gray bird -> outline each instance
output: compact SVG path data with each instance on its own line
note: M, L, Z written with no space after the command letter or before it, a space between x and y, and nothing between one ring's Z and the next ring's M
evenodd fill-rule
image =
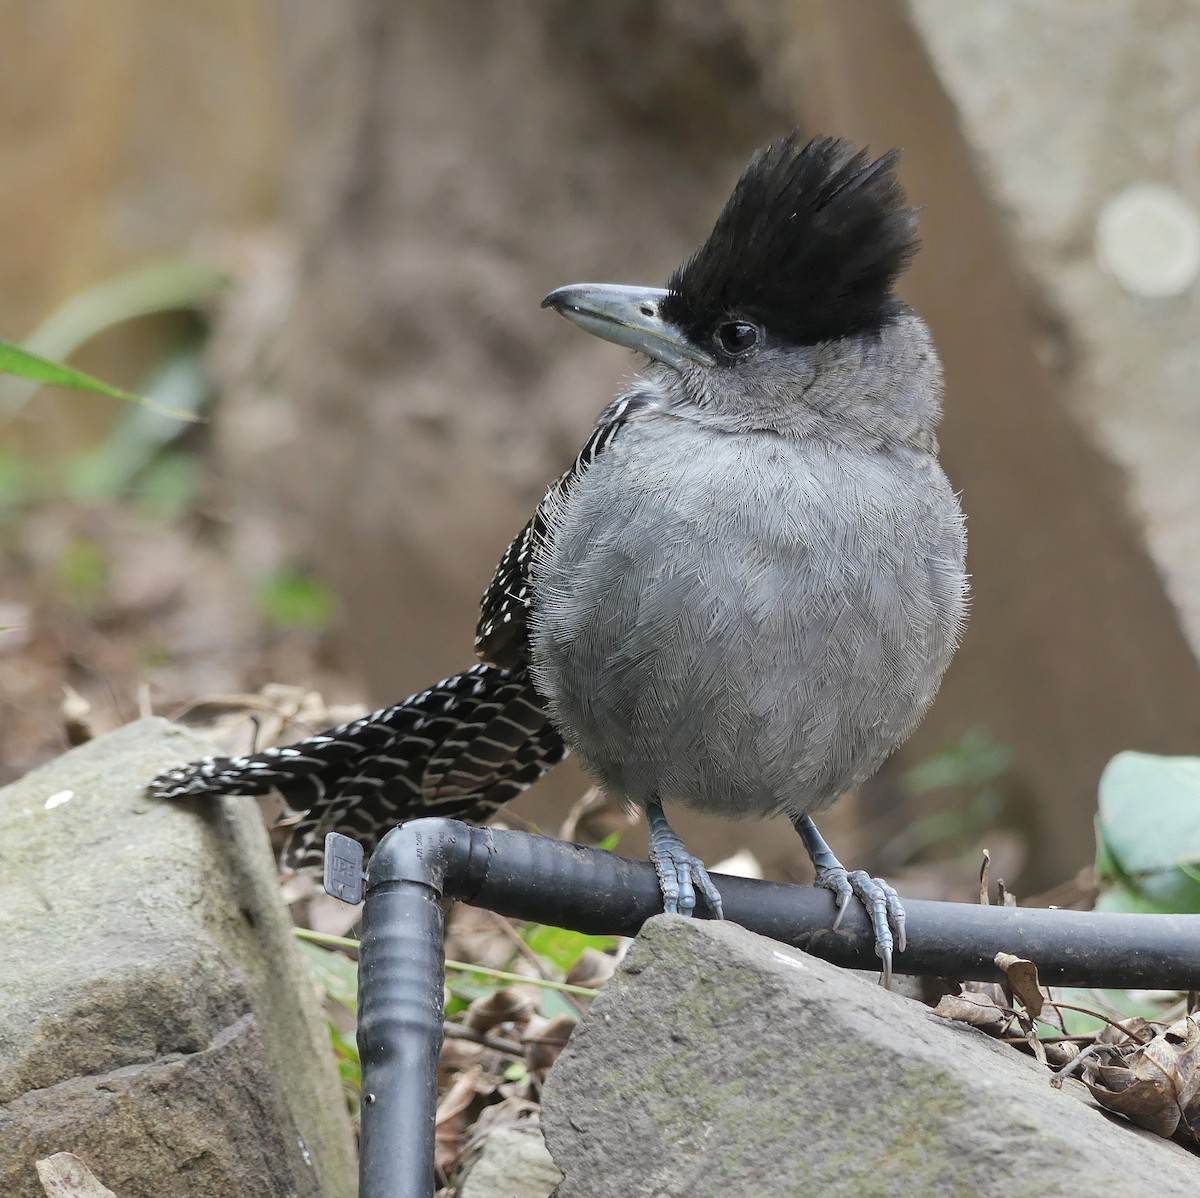
M897 151L875 159L830 136L804 142L794 132L755 154L706 240L663 289L589 284L560 288L542 302L583 329L646 356L649 364L602 414L590 438L504 554L481 604L476 666L392 707L291 746L244 757L209 759L164 774L151 785L158 796L278 791L302 815L287 860L312 864L328 830L356 836L369 851L384 831L408 818L436 813L481 822L573 749L610 794L646 812L665 910L690 914L699 896L720 917L720 893L666 821L664 802L736 819L787 813L841 915L856 896L871 918L886 982L894 946L904 949L904 908L887 882L841 866L810 818L867 779L912 730L930 704L963 630L967 600L964 517L936 456L942 371L926 325L892 290L916 249L915 217L894 175Z

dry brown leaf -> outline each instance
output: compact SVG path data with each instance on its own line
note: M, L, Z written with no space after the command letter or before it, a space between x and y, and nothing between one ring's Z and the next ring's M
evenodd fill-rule
M967 992L959 995L944 995L933 1010L934 1015L947 1019L966 1023L994 1036L1000 1036L1006 1031L1014 1016L1014 1012L1008 1008L999 1006L988 995L977 992Z
M484 1071L481 1065L475 1065L461 1073L438 1103L435 1122L439 1128L467 1109L481 1090L489 1087L484 1078Z
M470 1131L468 1138L468 1147L498 1127L513 1126L538 1115L540 1111L540 1104L525 1097L511 1096L489 1105L482 1111Z
M69 1152L61 1152L35 1162L39 1180L49 1198L116 1198L113 1192L106 1188L91 1172L81 1158Z
M585 948L568 973L565 979L568 983L598 989L614 975L617 964L616 957L589 947Z
M435 1120L435 1160L438 1166L447 1169L458 1159L462 1141L469 1125L468 1113L479 1093L492 1090L492 1082L486 1078L482 1066L476 1065L460 1074L438 1104Z
M1048 1064L1056 1069L1061 1069L1077 1058L1081 1051L1079 1044L1071 1041L1064 1041L1056 1043L1045 1043L1044 1048Z
M96 731L91 721L92 705L71 686L63 684L64 695L60 710L64 731L69 745L76 746L83 744L95 737Z
M450 1074L458 1073L480 1064L481 1058L487 1050L477 1043L468 1040L452 1038L448 1036L444 1038L439 1060L439 1075L447 1079Z
M1018 1020L1024 1034L1024 1039L1038 1063L1045 1067L1049 1068L1050 1062L1046 1051L1046 1047L1037 1035L1032 1018L1026 1014L1018 1013Z
M259 691L252 693L229 693L201 695L173 713L173 717L197 729L220 746L241 752L269 747L294 740L320 728L358 718L366 711L361 705L328 705L320 692L281 683L267 683Z
M505 987L475 999L470 1004L463 1018L464 1025L473 1031L485 1033L505 1022L513 1022L523 1026L534 1013L532 1001L523 993L511 987Z
M1040 989L1036 965L1032 962L1009 953L999 952L994 959L995 965L1005 973L1009 989L1034 1018L1039 1017L1042 1011L1044 999Z
M1190 1089L1190 1097L1182 1101L1183 1113L1175 1138L1195 1149L1200 1149L1200 1088L1195 1077L1198 1068L1197 1057L1194 1049L1188 1049L1188 1038L1200 1023L1200 1012L1192 1011L1184 1020L1168 1029L1167 1036L1177 1032L1181 1024L1187 1024L1191 1029L1185 1034L1183 1055L1185 1062L1181 1067L1181 1072L1189 1072L1185 1089Z
M997 982L975 981L968 981L960 984L961 993L979 994L984 996L996 1006L1007 1009L1010 1005L1009 997L1002 984Z
M512 945L499 931L492 913L462 904L454 906L448 922L445 943L445 953L448 958L496 969L510 969L512 962Z
M491 1133L499 1128L529 1126L531 1120L536 1120L540 1113L540 1104L526 1097L511 1095L490 1104L483 1109L474 1123L467 1131L461 1147L458 1164L464 1170L470 1167L483 1144Z
M558 838L574 843L597 843L613 833L623 836L637 822L627 805L615 799L600 788L593 786L571 807L559 829Z
M1180 1084L1180 1103L1185 1108L1192 1106L1200 1097L1200 1014L1193 1014L1178 1021L1164 1030L1159 1038L1165 1043L1165 1053L1170 1053L1173 1071Z
M1103 1107L1123 1115L1137 1125L1165 1137L1174 1135L1183 1121L1186 1128L1193 1120L1184 1121L1184 1114L1200 1106L1200 1016L1189 1016L1161 1032L1148 1043L1131 1050L1125 1064L1097 1066L1089 1071L1085 1079L1094 1098Z
M1157 1033L1157 1029L1141 1016L1132 1016L1127 1018L1108 1022L1097 1034L1096 1039L1099 1044L1119 1047L1138 1046L1148 1044ZM1099 1017L1099 1012L1093 1012Z
M522 1036L522 1042L525 1048L526 1064L530 1072L543 1072L551 1067L577 1024L577 1019L565 1014L549 1020L535 1015L528 1023Z
M0 655L9 654L15 655L29 646L33 639L34 614L30 605L22 602L0 601Z

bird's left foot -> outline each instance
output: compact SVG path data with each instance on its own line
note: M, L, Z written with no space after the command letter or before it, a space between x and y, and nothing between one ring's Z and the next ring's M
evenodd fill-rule
M882 982L885 987L890 987L892 975L892 951L903 952L906 945L904 909L894 888L882 878L873 878L864 870L847 871L839 862L831 866L816 869L815 885L831 890L837 901L837 912L833 925L834 931L838 928L852 897L858 898L871 920L875 939L875 950L882 963Z
M794 822L815 867L815 885L831 890L837 902L837 912L833 925L834 931L838 928L852 898L858 898L871 920L875 943L875 950L882 963L882 984L888 988L892 982L892 951L903 952L906 946L905 913L897 892L885 879L872 877L864 870L848 871L838 860L820 835L809 817L802 817Z
M691 916L695 908L698 889L712 913L718 919L723 918L721 898L718 890L712 882L702 861L687 850L682 840L667 822L661 804L655 800L647 806L650 826L650 857L658 877L665 912Z

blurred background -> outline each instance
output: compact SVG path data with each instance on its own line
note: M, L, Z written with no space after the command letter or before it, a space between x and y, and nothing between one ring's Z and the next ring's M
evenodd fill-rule
M967 510L975 605L968 635L932 713L896 762L821 825L843 861L885 869L905 894L962 897L975 889L981 848L1023 895L1072 879L1092 858L1097 778L1114 752L1195 753L1200 734L1200 74L1200 8L1191 0L910 0L609 0L604 4L478 0L109 0L0 0L0 334L204 419L191 425L118 402L0 380L0 784L59 752L71 741L143 714L243 713L214 732L239 751L271 732L292 740L354 703L385 704L471 663L476 604L499 555L636 361L539 310L541 296L562 283L598 280L659 284L703 236L751 150L794 125L904 152L900 173L921 214L923 247L903 291L932 326L947 369L943 460ZM799 840L776 825L727 825L675 814L690 847L713 863L746 846L770 877L809 880ZM520 800L517 815L554 832L588 781L567 766ZM642 832L623 830L622 851L641 852Z

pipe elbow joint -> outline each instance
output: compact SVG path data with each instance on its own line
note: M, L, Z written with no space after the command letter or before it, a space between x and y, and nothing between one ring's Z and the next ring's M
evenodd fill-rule
M383 837L370 860L367 882L367 894L379 888L406 882L426 885L440 896L461 897L474 892L486 877L488 854L478 848L478 831L460 821L445 818L427 817L407 822L394 828Z

